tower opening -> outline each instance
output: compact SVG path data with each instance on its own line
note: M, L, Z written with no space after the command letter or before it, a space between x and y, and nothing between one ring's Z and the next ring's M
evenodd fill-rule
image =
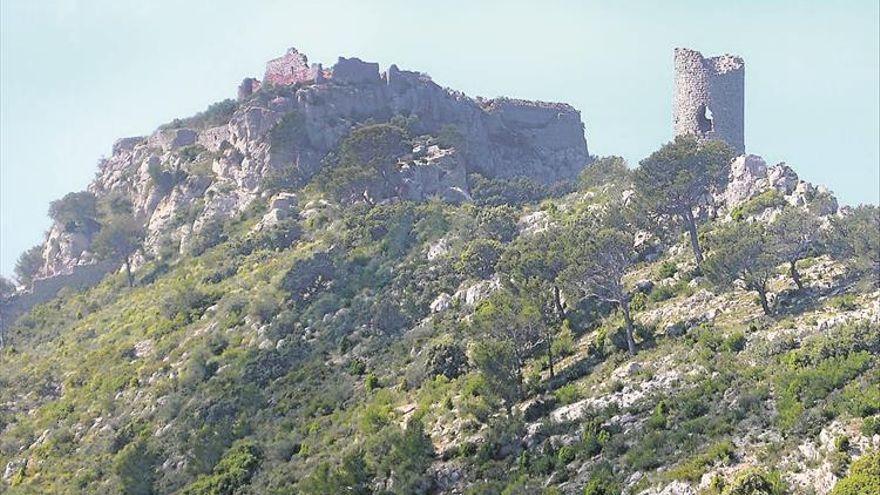
M713 115L709 107L705 105L701 105L697 112L697 122L701 133L705 134L714 130L714 124Z

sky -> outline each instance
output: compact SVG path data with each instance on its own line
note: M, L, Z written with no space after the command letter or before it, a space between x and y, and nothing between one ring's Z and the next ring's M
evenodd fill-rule
M706 57L728 52L743 56L746 66L746 150L774 163L785 161L804 179L829 186L843 204L880 203L880 4L877 0L801 1L744 0L735 2L679 1L428 1L131 0L1 0L0 5L0 273L10 276L19 253L44 239L49 201L84 188L93 179L99 157L108 155L116 138L148 134L162 123L199 112L213 102L235 96L237 84L246 76L262 77L265 62L294 45L313 61L331 65L340 54L428 73L438 83L475 96L507 96L569 103L582 112L590 154L624 156L632 166L672 137L673 48L681 46L701 50Z

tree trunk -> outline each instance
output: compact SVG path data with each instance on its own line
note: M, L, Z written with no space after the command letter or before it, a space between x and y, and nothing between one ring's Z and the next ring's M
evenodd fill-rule
M564 306L561 300L561 292L558 285L554 285L553 288L554 305L555 305L557 312L559 316L560 322L564 322L567 318L567 314Z
M552 334L548 327L546 335L547 347L547 352L549 367L549 371L550 379L553 379L555 377L553 356L552 349Z
M131 270L131 266L130 257L126 257L125 260L125 264L128 283L129 288L133 287L133 276Z
M634 331L633 326L633 322L630 313L629 305L628 301L622 301L620 305L623 312L626 328L626 336L627 344L630 355L636 355L636 348L633 335Z
M525 396L524 391L524 386L523 381L524 383L522 372L522 364L517 371L517 388L518 400L523 400Z
M796 260L790 262L790 274L799 291L803 290L803 284L796 266Z
M766 289L762 288L757 288L756 291L758 292L759 298L760 303L765 315L770 316L772 313L767 300Z
M697 230L694 217L690 207L685 207L683 211L683 218L686 224L697 265L701 265L703 261L703 256L701 248L699 244Z

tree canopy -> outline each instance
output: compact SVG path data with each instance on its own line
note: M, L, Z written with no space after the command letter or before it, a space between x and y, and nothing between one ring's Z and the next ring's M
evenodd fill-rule
M769 280L775 275L779 260L769 248L769 239L766 228L763 224L756 222L729 222L710 235L708 242L710 253L703 266L708 277L720 287L731 287L736 280L741 280L749 290L757 291L763 312L768 315L772 314L767 297Z
M702 262L703 256L697 235L696 226L693 210L700 202L701 198L713 189L722 185L726 178L727 166L733 157L733 150L722 141L702 141L692 136L677 136L674 141L665 145L640 162L640 166L634 173L634 184L640 199L648 210L661 215L670 215L682 219L689 234L694 254L698 264Z
M56 223L64 226L65 231L90 233L95 231L99 228L98 217L97 199L93 193L86 191L67 193L63 198L50 202L49 215Z
M103 225L93 240L93 249L98 256L104 259L115 260L123 262L126 268L127 279L130 287L134 284L131 268L131 258L142 245L145 232L143 226L130 215L121 215L112 218Z

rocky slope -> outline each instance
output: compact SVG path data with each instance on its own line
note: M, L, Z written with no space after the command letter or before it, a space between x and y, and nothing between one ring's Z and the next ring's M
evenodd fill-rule
M635 354L628 352L622 312L568 284L554 285L553 300L530 313L532 294L511 282L518 272L538 274L565 268L541 263L548 251L577 252L579 237L566 237L566 225L639 205L633 172L616 159L589 160L579 115L567 105L472 99L433 84L426 76L344 58L328 70L293 50L270 62L262 80L243 80L238 101L222 103L195 117L173 122L150 136L119 140L89 189L103 204L125 199L147 230L130 285L124 273L111 271L92 288L68 287L9 326L0 353L0 493L362 494L823 495L871 482L880 447L880 297L872 255L816 247L796 262L802 287L797 287L783 263L767 277L772 313L766 314L746 284L718 284L696 263L688 240L674 220L660 215L655 231L636 234L637 259L623 276L635 329ZM839 206L830 191L800 179L791 167L746 154L724 164L724 180L703 192L694 213L703 239L735 224L768 225L791 211L809 212L824 233L857 210ZM92 265L95 232L62 221L49 232L37 289ZM531 326L543 329L524 350L516 395L498 385L496 356L510 355L506 347L485 347L496 330ZM528 323L507 319L509 309ZM880 248L871 229L867 244Z

